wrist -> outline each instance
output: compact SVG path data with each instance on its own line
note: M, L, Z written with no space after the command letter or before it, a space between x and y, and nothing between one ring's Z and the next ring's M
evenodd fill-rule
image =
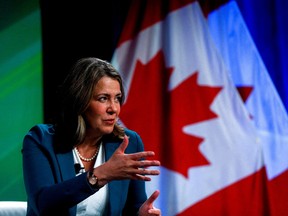
M97 176L98 180L98 183L99 187L103 187L106 184L111 181L109 176L110 173L109 172L109 168L106 167L105 164L103 164L93 169L92 171L95 176ZM107 170L108 172L106 172Z
M99 182L99 180L97 176L95 175L94 175L93 171L89 171L88 173L87 171L87 177L89 185L95 190L98 191L101 187L98 182Z
M94 189L98 190L102 187L109 182L105 174L105 172L101 171L102 166L100 166L98 167L93 169L87 173L88 183L89 181L90 186Z

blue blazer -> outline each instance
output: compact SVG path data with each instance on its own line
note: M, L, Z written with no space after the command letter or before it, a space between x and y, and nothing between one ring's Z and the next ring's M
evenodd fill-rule
M38 215L63 215L76 216L76 205L83 200L96 192L90 186L87 180L86 173L76 176L72 151L62 152L55 150L54 143L55 136L54 125L40 124L31 129L24 138L22 151L23 157L23 167L24 181L28 199L27 215L31 216ZM121 215L136 215L139 208L147 198L145 190L145 182L133 180L116 180L108 183L109 193L108 215L118 216ZM139 135L135 132L125 129L125 133L129 136L129 145L124 153L133 153L143 151L143 144ZM105 149L105 159L108 160L121 143L121 140L103 140L103 145Z

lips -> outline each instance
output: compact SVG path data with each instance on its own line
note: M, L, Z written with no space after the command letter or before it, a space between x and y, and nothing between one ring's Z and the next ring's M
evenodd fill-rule
M112 125L113 125L115 121L115 119L107 119L103 121L107 124Z

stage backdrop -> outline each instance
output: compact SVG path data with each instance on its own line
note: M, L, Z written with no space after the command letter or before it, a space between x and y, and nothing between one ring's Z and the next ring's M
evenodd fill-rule
M0 184L0 200L15 200L19 201L26 200L25 192L23 182L21 148L23 138L32 125L43 121L42 90L42 62L41 39L40 13L38 1L34 0L20 1L22 0L10 0L8 1L0 1L0 42L1 46L0 53L0 145L0 167L1 171Z
M0 155L1 171L0 184L1 182L0 200L26 200L22 177L21 152L22 139L31 126L37 123L49 121L54 112L55 88L62 80L72 63L78 58L86 56L96 56L107 60L111 60L128 13L131 0L86 1L82 4L70 2L68 9L66 2L43 0L41 6L43 35L44 85L42 85L42 75L41 24L39 5L37 0L11 0L0 2L0 41L1 45L0 54L0 119L1 123L0 142L1 151ZM238 6L259 53L287 110L288 106L287 91L287 63L285 59L287 55L288 19L285 13L288 7L286 1L264 0L237 0ZM42 92L44 88L44 109L42 103ZM207 3L219 2L215 0ZM43 121L43 109L45 116ZM108 12L103 15L103 11Z

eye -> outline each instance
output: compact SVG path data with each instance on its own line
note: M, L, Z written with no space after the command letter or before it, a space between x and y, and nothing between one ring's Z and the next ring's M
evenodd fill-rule
M106 102L108 98L105 96L101 96L96 99L101 102Z
M122 96L120 94L118 97L117 95L115 101L119 102L119 104L122 100Z

